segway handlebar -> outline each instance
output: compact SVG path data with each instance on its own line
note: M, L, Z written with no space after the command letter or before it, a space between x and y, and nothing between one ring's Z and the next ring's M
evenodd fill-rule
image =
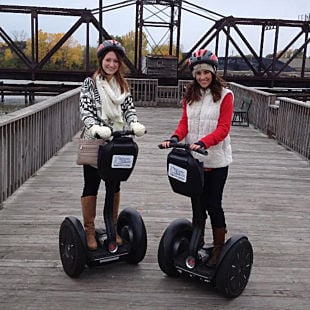
M110 136L117 137L132 135L135 135L134 130L123 130L121 131L112 131L112 135ZM147 132L147 130L145 130L144 133L145 135Z
M190 149L190 144L182 143L176 142L178 143L171 142L169 148L179 148L188 150L197 152L198 153L204 155L208 155L208 153L207 149L200 147L199 149L195 150ZM164 149L166 148L161 145L163 144L159 144L158 146L160 149Z
M111 137L117 138L120 137L131 135L135 135L133 130L123 130L119 131L112 131ZM96 134L95 138L100 139L101 137L97 134ZM147 133L146 129L145 132L146 133Z
M134 134L133 130L123 130L121 131L113 131L111 135L113 137L119 137L131 135L135 135Z

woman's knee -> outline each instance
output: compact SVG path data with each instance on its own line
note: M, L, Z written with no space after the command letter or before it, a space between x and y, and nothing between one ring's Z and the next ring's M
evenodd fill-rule
M208 205L207 211L210 218L211 224L213 226L218 227L222 227L226 225L225 222L225 217L223 209L220 205Z

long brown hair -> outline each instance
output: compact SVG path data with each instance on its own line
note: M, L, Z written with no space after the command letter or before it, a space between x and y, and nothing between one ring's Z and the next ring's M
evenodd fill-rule
M184 95L184 99L191 105L193 102L198 101L200 100L202 95L201 92L201 87L195 78L194 81L188 85L187 84L186 90ZM220 77L217 75L212 73L213 78L211 83L209 87L214 102L218 101L221 97L221 93L223 88L227 86L226 82Z
M126 80L123 76L124 67L124 63L123 59L120 54L115 51L113 51L115 54L118 60L119 64L119 68L115 74L114 75L114 76L116 80L119 84L120 85L121 93L128 92L129 90L129 86ZM103 59L107 53L106 52L103 56L98 59L99 65L98 69L95 71L92 77L95 80L97 76L99 76L105 79L107 76L107 75L103 69L101 64Z

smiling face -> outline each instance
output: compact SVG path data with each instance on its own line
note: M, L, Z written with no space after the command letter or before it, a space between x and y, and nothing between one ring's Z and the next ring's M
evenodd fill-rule
M117 56L115 52L113 51L111 51L107 53L102 60L102 64L101 62L102 68L107 75L107 79L112 78L113 75L119 70L120 64Z
M197 81L202 88L208 88L212 82L213 76L211 72L207 70L200 70L196 72L195 77Z

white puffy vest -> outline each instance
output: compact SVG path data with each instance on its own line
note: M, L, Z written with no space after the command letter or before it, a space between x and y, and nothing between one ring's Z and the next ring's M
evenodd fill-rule
M216 129L217 124L220 114L220 109L223 98L229 93L233 93L227 89L223 89L220 100L213 102L212 96L210 90L206 90L202 96L201 100L187 106L188 128L188 133L185 139L185 143L193 143L197 142L202 138ZM201 155L196 152L193 152L193 156L204 163L204 167L209 168L218 168L228 166L232 161L232 153L230 140L230 136L228 134L225 139L216 145L208 148L208 156Z

